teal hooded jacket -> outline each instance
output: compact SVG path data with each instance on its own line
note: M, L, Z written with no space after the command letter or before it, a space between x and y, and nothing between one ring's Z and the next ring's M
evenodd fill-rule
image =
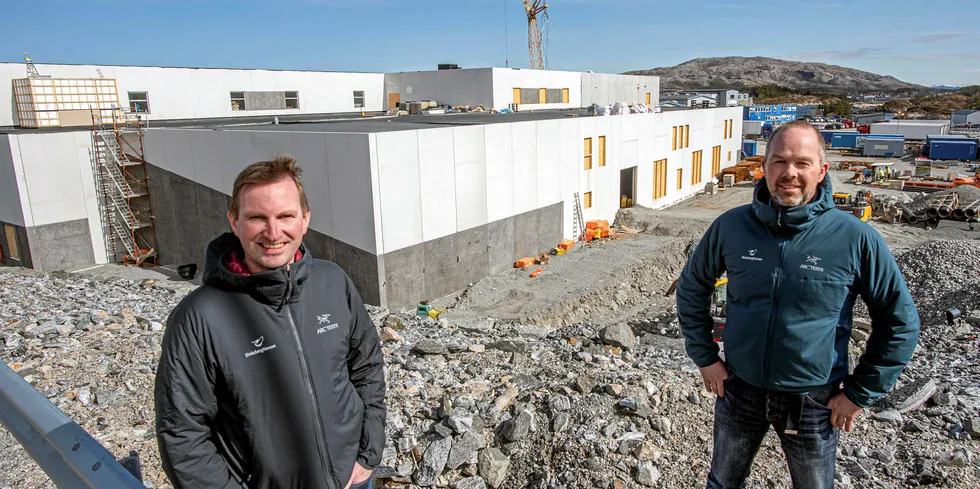
M741 379L757 387L788 393L804 393L821 387L843 383L845 396L862 408L889 390L910 359L919 338L919 317L908 287L887 245L870 225L834 207L829 175L819 186L816 200L804 206L773 208L764 177L756 186L752 203L730 210L714 221L692 252L677 284L677 309L687 353L700 368L720 361L718 345L712 339L711 297L716 279L728 272L727 315L723 336L726 361ZM853 304L859 294L868 306L873 330L865 352L850 376L848 345L851 336Z

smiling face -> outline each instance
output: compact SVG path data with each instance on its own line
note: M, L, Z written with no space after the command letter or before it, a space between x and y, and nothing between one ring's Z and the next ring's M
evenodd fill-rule
M769 143L771 147L766 156L765 167L765 175L772 200L777 206L792 207L809 203L815 198L818 187L826 176L829 165L824 161L822 147L822 137L812 128L795 126L785 128L777 132Z
M228 213L228 219L234 233L239 239L243 247L245 264L252 273L256 273L279 268L294 261L296 253L309 226L310 210L303 210L298 187L291 178L284 178L272 183L250 184L244 186L239 197L238 214Z

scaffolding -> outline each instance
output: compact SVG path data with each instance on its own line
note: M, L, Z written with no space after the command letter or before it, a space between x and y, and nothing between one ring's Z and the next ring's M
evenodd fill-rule
M156 238L143 145L144 121L136 114L116 109L107 117L103 110L91 110L93 124L92 147L90 154L97 187L101 221L108 262L130 265L158 264Z

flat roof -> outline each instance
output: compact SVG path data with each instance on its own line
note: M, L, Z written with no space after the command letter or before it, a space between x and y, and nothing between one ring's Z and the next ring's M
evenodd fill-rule
M359 113L302 114L250 116L198 119L149 121L148 129L163 128L201 129L254 131L373 133L460 126L562 119L572 117L593 117L588 114L588 109L582 109L542 110L504 114L485 112L451 113L443 114L387 116L382 113L373 113L363 116ZM40 128L9 127L0 127L0 134L28 134L91 131L91 126ZM699 110L715 110L727 107L697 108L660 106L664 112Z

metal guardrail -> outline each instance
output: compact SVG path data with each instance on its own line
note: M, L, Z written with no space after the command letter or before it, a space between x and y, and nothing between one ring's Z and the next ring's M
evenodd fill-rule
M119 488L146 489L139 479L140 474L139 459L136 452L130 452L130 456L119 461L103 446L9 367L0 362L0 420L59 488Z

